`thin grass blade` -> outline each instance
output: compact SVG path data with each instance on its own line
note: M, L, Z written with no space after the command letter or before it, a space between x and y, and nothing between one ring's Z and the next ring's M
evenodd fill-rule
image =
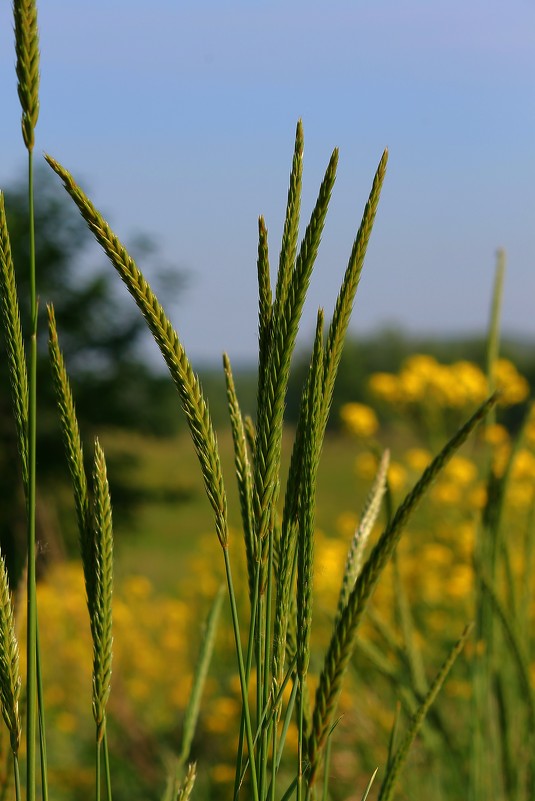
M404 527L422 497L443 468L496 401L494 394L483 404L447 444L423 473L420 479L398 508L393 518L374 547L360 574L332 636L317 689L309 751L311 764L308 784L313 785L326 737L337 706L342 680L354 647L357 629L369 599L384 568L401 536Z
M378 801L389 801L392 797L393 792L403 766L406 760L411 746L422 725L428 711L442 687L447 676L460 653L473 627L471 623L465 629L459 640L454 646L435 678L423 702L414 715L407 731L394 756L389 762L388 770L379 793Z

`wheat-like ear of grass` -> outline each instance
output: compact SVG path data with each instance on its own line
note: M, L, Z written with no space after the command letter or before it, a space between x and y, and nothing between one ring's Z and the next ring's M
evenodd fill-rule
M153 291L134 261L104 219L67 171L56 161L47 155L46 160L63 182L66 189L78 207L84 219L127 287L143 315L167 365L178 391L187 420L200 464L206 492L214 512L216 533L223 548L228 547L227 503L216 438L208 408L199 381L192 368L183 346Z
M14 755L18 754L21 735L21 721L19 709L19 703L21 684L19 661L19 650L16 635L13 608L6 565L3 557L0 553L0 699L2 714L10 735L11 749Z
M382 187L386 173L389 152L385 149L379 162L374 178L368 200L365 206L360 226L355 239L339 294L336 303L326 342L325 351L323 418L323 426L325 430L331 406L334 387L342 352L344 342L362 269L378 206Z
M326 656L317 691L309 749L310 760L309 787L314 784L319 762L338 702L342 680L354 648L356 633L367 603L382 571L388 562L406 524L421 498L452 456L461 446L475 427L485 416L497 400L494 394L479 407L473 415L451 439L423 473L420 479L398 508L394 516L372 551L357 580L332 636Z
M176 795L176 801L188 801L192 793L196 777L196 763L191 763L188 768L186 775Z
M28 151L32 151L34 144L34 130L37 123L39 111L39 42L37 18L37 8L35 0L14 0L13 6L15 34L16 59L16 70L18 81L18 94L22 109L22 128L23 138Z
M262 394L258 396L257 433L255 452L255 514L257 522L257 540L262 543L264 560L268 547L266 535L269 528L279 482L283 413L291 360L302 310L320 240L335 179L339 152L335 150L332 155L319 191L317 200L308 225L294 266L287 282L287 287L280 299L276 299L272 310L271 331L271 344L265 369L259 367L260 373L265 376ZM292 213L296 213L294 204Z
M235 471L238 487L245 546L249 591L251 602L254 592L256 556L254 535L252 470L247 447L247 440L244 423L236 391L230 360L226 352L223 356L223 361L226 384L227 398L233 442Z
M49 334L49 357L60 420L62 437L73 488L81 554L89 611L91 616L94 607L95 599L95 558L93 529L81 438L72 392L63 357L59 345L55 316L53 305L47 306Z
M93 711L97 729L97 742L101 742L105 731L105 713L111 685L112 649L113 547L112 513L105 458L100 443L96 439L95 444L93 475L93 514L95 561L95 592L93 613L90 621L93 640Z
M390 453L387 448L382 456L370 491L366 499L359 523L352 539L347 558L341 587L335 624L336 625L361 570L364 552L369 536L377 519L380 509L383 496L386 490L387 475L390 458Z
M5 211L4 195L0 191L0 299L1 317L6 349L14 420L16 425L18 450L21 458L23 484L27 498L28 494L29 467L28 462L28 413L29 401L28 378L15 275Z

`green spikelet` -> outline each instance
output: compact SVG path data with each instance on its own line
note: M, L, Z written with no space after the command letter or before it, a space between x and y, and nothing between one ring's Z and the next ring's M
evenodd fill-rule
M341 588L335 626L345 606L350 593L361 570L363 560L363 556L367 541L377 518L386 488L387 475L390 455L387 449L383 454L371 489L365 503L359 524L352 540L348 554Z
M37 17L37 9L35 0L14 0L13 4L16 52L16 70L18 81L18 94L22 109L22 132L25 144L29 151L33 151L34 141L34 130L37 123L39 112L39 43Z
M310 635L312 615L312 592L314 548L315 493L319 454L318 430L321 424L320 416L321 404L321 390L323 375L323 313L321 309L318 315L314 348L310 368L306 433L303 448L303 471L299 513L297 598L297 670L301 680L306 676L310 652Z
M95 600L95 561L94 540L86 474L84 466L83 450L74 401L63 358L59 345L53 305L47 306L49 333L49 356L60 419L63 442L72 482L79 535L79 539L89 610L91 616Z
M0 191L0 310L6 348L13 412L16 425L18 450L21 458L23 483L26 494L28 496L28 407L29 402L27 370L14 268L12 257L5 212L4 195Z
M191 763L188 767L186 775L176 795L176 801L188 801L192 793L196 777L196 763Z
M215 514L215 528L222 547L226 548L228 544L227 504L216 438L207 404L204 398L198 377L194 373L184 348L158 300L136 264L103 218L66 170L49 155L45 159L62 180L66 189L78 207L84 219L127 287L143 315L167 365L179 393L200 464L206 492Z
M2 714L10 735L10 742L12 751L15 756L18 752L21 735L21 722L19 708L19 702L21 683L19 664L19 652L15 629L15 625L8 576L3 556L0 555L0 699Z
M259 396L263 393L265 373L269 352L272 318L272 297L268 248L268 234L264 219L260 217L258 222L259 236L257 266L259 297L259 320L258 324L259 334L259 375L258 379L259 385Z
M252 472L247 447L247 441L243 419L239 405L230 362L228 355L224 353L223 360L229 411L234 450L235 471L237 479L244 535L248 577L250 598L253 599L256 560L254 536L253 508L252 503Z
M111 685L112 651L112 604L113 582L113 541L111 503L104 452L96 439L93 474L93 493L94 499L93 510L95 561L95 596L93 612L90 619L93 642L93 711L97 729L97 741L101 741L105 732L105 712Z
M325 427L329 415L336 376L338 371L344 341L367 249L373 226L387 167L388 151L385 150L379 163L357 235L352 250L346 271L336 303L327 338L325 362L324 393L323 414Z
M288 192L285 221L280 254L276 293L276 304L281 309L286 299L293 266L296 258L299 226L302 182L304 139L302 122L300 119L297 124L293 159Z

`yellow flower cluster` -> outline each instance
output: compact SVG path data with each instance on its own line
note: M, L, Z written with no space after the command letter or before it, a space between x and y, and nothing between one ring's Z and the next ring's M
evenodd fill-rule
M472 362L461 360L448 365L439 363L433 356L418 354L407 359L398 374L379 372L372 375L369 381L369 389L375 398L391 405L403 408L409 405L421 404L427 406L432 405L446 409L463 409L481 403L489 393L488 381L482 370ZM498 359L495 365L494 383L501 393L500 403L504 406L517 404L523 402L529 394L529 384L512 363L505 359Z

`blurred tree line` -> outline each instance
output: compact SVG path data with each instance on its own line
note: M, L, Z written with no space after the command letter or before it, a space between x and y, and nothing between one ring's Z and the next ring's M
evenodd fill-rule
M152 369L142 339L148 337L143 320L94 242L78 212L47 170L37 173L36 212L36 243L41 334L38 385L40 410L38 438L38 480L42 498L59 482L68 480L61 444L46 352L46 303L54 302L61 344L71 379L81 429L91 454L93 436L105 426L126 428L161 436L175 435L184 424L176 392L167 375ZM368 402L367 380L372 372L397 372L405 359L416 352L427 353L447 364L464 358L485 367L485 337L432 338L412 337L393 327L367 336L350 339L346 344L339 371L330 424L332 429L339 424L339 407L350 401ZM25 519L14 427L11 413L4 343L0 340L0 543L14 577L24 565ZM25 180L5 189L6 209L18 284L24 330L28 330L28 218ZM130 244L130 251L139 261L157 293L179 300L186 276L173 265L163 263L157 247L147 236L139 236ZM199 370L216 427L227 426L228 419L223 372L221 366ZM303 349L296 354L285 410L288 422L296 423L301 391L310 356ZM535 348L528 342L505 340L501 350L535 386ZM236 367L236 383L243 411L253 417L256 405L256 368ZM121 479L121 465L110 465L114 487L114 507L117 515L133 509L136 489ZM60 547L60 538L50 533L58 529L50 504L39 504L40 533L48 548Z

